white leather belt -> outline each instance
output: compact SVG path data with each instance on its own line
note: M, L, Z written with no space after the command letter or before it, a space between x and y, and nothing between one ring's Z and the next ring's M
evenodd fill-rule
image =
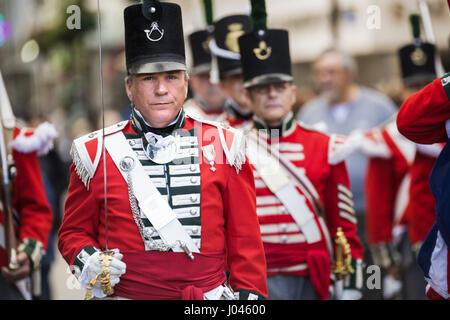
M250 138L248 144L247 155L251 163L255 168L267 186L283 204L291 215L296 223L300 228L305 237L306 241L309 243L320 241L322 237L318 226L314 218L314 214L310 209L306 203L306 197L299 193L294 182L287 174L277 159L267 152L265 148L260 146Z

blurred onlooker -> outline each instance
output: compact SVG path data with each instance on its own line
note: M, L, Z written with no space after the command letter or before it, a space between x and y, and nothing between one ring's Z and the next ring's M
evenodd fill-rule
M397 108L389 98L372 89L358 85L355 81L357 70L356 64L353 58L340 50L332 48L327 50L319 56L314 65L314 80L320 92L318 97L308 102L300 111L297 118L302 121L328 133L348 134L355 129L367 129L378 125L394 114ZM353 190L356 212L359 216L364 214L364 208L363 180L367 161L362 154L354 154L347 161Z
M356 83L357 67L353 58L339 49L331 48L323 52L314 63L314 80L320 95L307 103L300 111L297 119L329 134L334 133L347 135L354 130L364 130L377 126L389 118L395 113L397 108L389 98L374 90L360 85ZM351 182L352 191L354 196L354 207L358 222L358 235L367 249L367 241L365 229L365 214L364 180L367 164L367 159L362 153L356 152L347 158L347 165ZM363 259L370 264L370 255Z

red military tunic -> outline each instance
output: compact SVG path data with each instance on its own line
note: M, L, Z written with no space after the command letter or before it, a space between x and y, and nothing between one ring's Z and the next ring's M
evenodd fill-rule
M286 274L291 275L310 276L319 297L324 298L328 295L328 289L330 265L331 261L327 249L327 237L335 238L338 226L342 228L351 248L351 254L354 259L362 259L362 246L356 234L356 222L349 179L344 161L334 164L330 164L330 154L333 147L329 136L314 130L308 129L296 123L291 113L284 120L278 142L267 139L268 144L276 143L281 156L288 160L298 169L298 173L305 175L313 185L324 205L324 219L328 231L324 229L316 213L314 219L320 233L320 241L308 243L303 233L283 204L267 186L253 166L255 179L257 208L263 242L266 254L268 275ZM254 130L266 129L263 121L254 117ZM308 207L313 210L312 204L308 201Z
M437 79L420 91L415 93L405 101L399 111L397 118L397 125L399 130L405 137L417 143L426 144L430 144L440 142L446 142L448 139L446 128L446 123L450 118L449 86L444 87L441 79Z
M14 131L13 150L12 155L17 171L17 175L13 181L12 198L12 205L17 214L19 224L16 228L16 233L21 250L24 250L32 260L35 267L39 266L40 260L46 249L53 221L53 214L45 192L44 186L38 159L37 153L42 146L38 140L33 141L36 143L29 143L33 137L33 130L25 128L21 130L16 128ZM6 266L6 255L4 239L0 239L0 266ZM3 212L0 213L0 229L3 233L4 229L3 224L4 220L3 216Z
M435 217L435 202L429 184L429 179L432 169L443 146L442 144L434 144L432 145L417 145L417 149L416 156L410 170L411 181L408 210L408 231L410 240L416 251L423 241L434 223Z
M380 143L386 145L386 153L382 154L375 152L372 154L365 154L370 157L366 175L365 188L366 186L366 202L368 242L370 246L389 243L392 242L394 227L404 225L407 219L406 215L409 198L410 176L409 171L414 159L416 149L414 144L403 137L398 131L394 120L382 127L371 130L366 136L378 137Z
M423 89L414 94L405 101L400 109L397 118L397 124L400 132L409 139L415 142L425 144L430 144L440 142L447 142L449 137L450 101L450 74L448 73L440 79L435 80ZM431 299L450 299L450 282L449 278L450 270L450 251L447 244L439 233L439 229L436 223L426 238L427 244L423 245L418 258L428 283L427 292L427 296ZM446 214L449 212L441 212L441 214Z
M409 98L405 102L400 109L397 120L397 124L400 132L408 138L418 143L427 144L438 142L446 142L448 139L446 128L446 123L450 116L450 104L449 99L443 87L441 79L437 79L422 90L414 94ZM428 232L434 223L435 213L434 199L431 193L428 180L435 161L439 152L434 152L434 155L418 152L416 160L411 172L414 182L411 188L411 196L410 213L411 228L410 237L413 244L419 243L424 240ZM433 147L441 149L442 145Z
M169 190L170 195L166 195L171 207L180 214L179 219L189 234L200 248L200 253L221 254L228 262L230 274L229 283L233 289L267 296L265 258L255 208L255 193L251 168L245 161L245 155L237 150L235 167L229 164L230 159L225 154L219 135L219 130L223 130L226 140L226 146L232 151L236 146L239 134L222 128L199 122L187 115L180 128L182 132L187 134L187 149L183 149L191 156L199 159L185 168L170 166L161 171L163 178L150 177L159 191ZM93 247L101 249L105 249L105 232L103 172L103 157L101 153L101 131L81 138L88 151L91 161L96 163L89 176L89 167L82 181L77 174L80 165L76 159L71 167L71 176L63 221L59 233L59 249L68 264L78 263L81 268L79 253L85 248ZM132 214L126 182L107 151L106 156L107 178L108 226L109 248L124 251L136 250L144 252L143 239ZM201 181L187 180L194 184L179 188L172 185L176 178L172 173L172 169L198 172ZM140 143L140 139L130 122L120 124L118 129L108 129L108 131L123 131L136 153L143 153L134 145ZM202 156L202 147L213 144L216 156L213 164ZM148 171L157 173L160 166L149 166ZM188 205L197 205L197 207L185 207ZM170 178L170 188L166 179ZM165 255L173 255L170 251ZM192 279L186 279L186 284ZM241 166L238 174L236 170Z

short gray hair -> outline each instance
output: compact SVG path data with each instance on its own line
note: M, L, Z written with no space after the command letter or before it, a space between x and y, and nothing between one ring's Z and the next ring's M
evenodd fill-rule
M323 51L319 56L316 61L320 60L321 58L327 54L332 53L333 53L339 56L339 57L342 62L343 67L352 75L352 78L356 78L358 70L356 61L351 55L344 51L336 47L330 47Z

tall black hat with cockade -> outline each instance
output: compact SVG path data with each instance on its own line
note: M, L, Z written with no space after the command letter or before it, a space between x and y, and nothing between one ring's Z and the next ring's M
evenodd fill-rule
M264 0L251 0L252 10L251 17L252 31L240 37L239 42L244 81L245 87L250 87L256 85L284 81L293 81L292 75L288 33L286 30L272 29L267 29L267 17Z
M124 9L126 66L129 74L148 73L153 73L177 70L186 70L184 37L183 30L181 8L177 4L169 3L162 3L152 0L143 0L141 4L132 5Z
M403 82L407 85L419 82L429 82L436 78L435 59L435 51L436 49L434 45L423 41L420 38L421 29L420 28L420 15L414 14L410 16L412 32L414 40L413 43L406 45L399 49L399 57Z

